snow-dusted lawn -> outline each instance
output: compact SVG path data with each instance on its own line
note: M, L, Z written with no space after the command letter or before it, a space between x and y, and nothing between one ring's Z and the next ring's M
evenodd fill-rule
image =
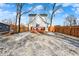
M53 55L54 56L64 56L62 55L67 56L74 55L72 56L79 55L79 40L76 40L68 38L63 36L63 37L53 33L41 34L29 33L31 32L26 32L24 33L16 34L9 36L0 36L0 55L4 55L2 56L6 55L15 56L17 55L22 56L26 55L27 57L27 55L30 56L30 55L35 56L47 56L45 55L49 56Z

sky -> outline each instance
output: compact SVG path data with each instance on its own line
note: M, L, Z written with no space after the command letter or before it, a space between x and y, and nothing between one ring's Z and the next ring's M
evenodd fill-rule
M63 25L63 24L65 17L67 17L69 15L74 15L77 19L78 21L79 19L79 4L77 3L57 3L56 5L56 9L57 7L61 7L55 12L54 20L53 18L53 24L56 25ZM32 13L33 15L33 13L36 14L48 14L47 21L50 22L50 18L52 13L53 3L26 3L23 7L23 11L22 9L23 13L25 11L31 10L30 9L35 6L35 8L30 12L26 14L22 15L21 19L21 23L26 25L27 23L28 25L29 20L28 15ZM15 21L16 17L15 19L16 15L16 7L15 3L6 3L8 4L4 3L0 3L0 22L6 22L8 20L14 22L15 22Z

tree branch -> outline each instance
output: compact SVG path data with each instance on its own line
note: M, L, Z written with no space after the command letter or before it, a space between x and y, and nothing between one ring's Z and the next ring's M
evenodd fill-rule
M35 6L28 11L24 11L21 15L23 15L32 11L36 6Z

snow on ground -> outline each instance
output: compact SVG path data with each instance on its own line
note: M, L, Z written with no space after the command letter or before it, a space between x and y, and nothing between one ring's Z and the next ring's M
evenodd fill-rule
M13 34L15 35L7 36L0 36L0 55L5 56L28 56L26 55L31 56L72 56L79 55L79 40L77 40L73 39L58 35L54 33L40 34L35 33L25 32L26 33Z

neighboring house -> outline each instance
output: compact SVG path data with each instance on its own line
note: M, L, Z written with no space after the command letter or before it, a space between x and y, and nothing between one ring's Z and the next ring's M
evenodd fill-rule
M0 22L0 32L5 32L10 31L10 25L5 24Z
M45 27L46 30L47 26L47 14L29 14L29 30L31 26L32 27Z

